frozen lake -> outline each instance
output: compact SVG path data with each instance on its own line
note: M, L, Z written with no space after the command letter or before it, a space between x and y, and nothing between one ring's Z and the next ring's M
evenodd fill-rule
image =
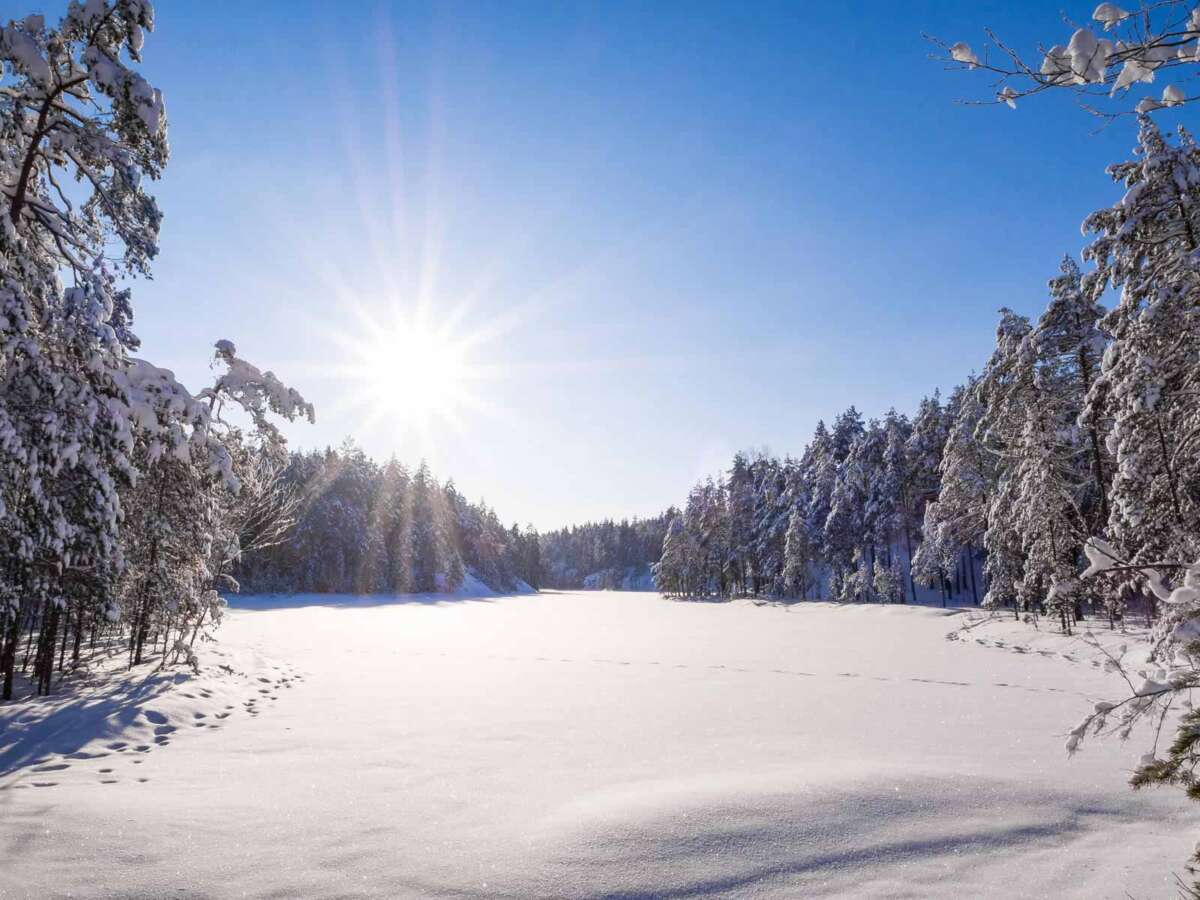
M1068 761L1063 737L1097 699L1120 695L1115 679L1085 664L945 639L961 616L941 609L807 604L785 607L671 602L649 593L547 594L438 602L338 600L244 601L221 628L219 646L257 688L249 696L206 674L111 713L102 733L86 743L72 718L88 710L66 710L35 761L19 739L20 724L0 719L0 897L593 897L634 898L855 896L1168 897L1196 838L1197 816L1175 792L1132 793L1125 779L1144 746L1100 740Z

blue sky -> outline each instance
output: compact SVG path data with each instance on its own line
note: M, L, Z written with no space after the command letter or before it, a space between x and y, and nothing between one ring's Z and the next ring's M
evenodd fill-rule
M200 387L214 339L232 338L245 356L297 385L317 406L318 424L288 429L296 447L334 445L350 434L375 457L428 458L435 471L510 519L546 527L597 517L651 514L683 498L692 482L747 446L799 453L816 423L854 402L867 415L912 408L926 391L953 386L986 359L999 306L1036 315L1063 252L1079 253L1082 216L1118 196L1102 169L1127 155L1134 139L1130 121L1096 134L1097 122L1062 96L1028 101L1018 110L956 106L955 98L986 94L987 83L932 63L922 31L979 44L989 24L1024 49L1070 35L1052 3L773 4L629 3L336 4L160 1L157 32L147 38L143 72L166 96L173 157L157 193L166 215L155 279L134 288L144 355ZM376 317L420 297L434 323L455 321L454 333L481 337L470 358L487 369L471 386L485 409L459 409L455 428L437 419L421 435L405 421L366 422L353 402L363 387L339 374L348 350L330 335L362 336L352 305ZM1091 1L1067 9L1083 19Z

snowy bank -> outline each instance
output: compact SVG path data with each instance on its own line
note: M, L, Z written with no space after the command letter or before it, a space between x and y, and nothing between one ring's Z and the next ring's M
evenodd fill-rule
M131 766L143 765L145 755L193 735L220 730L240 719L254 718L277 699L279 694L304 678L292 668L265 655L254 647L205 643L199 647L199 669L157 667L157 660L128 670L124 647L93 655L85 666L58 682L50 696L34 697L28 689L13 702L0 705L0 791L89 783L110 784L122 779L148 780Z
M485 599L535 593L535 589L517 578L514 590L503 592L495 590L468 571L462 583L455 590L429 593L383 593L361 594L335 593L264 593L228 594L223 596L230 608L242 610L266 610L297 607L367 607L394 604L432 604L467 599Z

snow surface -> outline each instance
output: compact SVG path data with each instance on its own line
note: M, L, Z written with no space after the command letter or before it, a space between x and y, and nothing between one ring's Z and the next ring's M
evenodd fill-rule
M1200 818L1175 791L1130 792L1124 781L1143 746L1093 740L1071 761L1063 753L1064 734L1094 702L1118 692L1115 675L1051 656L946 638L965 618L954 610L902 607L673 602L645 593L545 593L495 598L348 598L248 599L229 613L216 649L238 662L225 685L208 673L122 705L122 715L88 743L77 739L104 717L75 722L64 712L54 738L34 729L36 752L11 737L15 706L0 711L0 896L203 897L969 897L1167 897L1200 828ZM220 729L183 727L219 689L234 697L254 683L257 670L271 681L262 715L250 718L238 704ZM139 703L177 726L169 745L142 753L110 746L142 739Z

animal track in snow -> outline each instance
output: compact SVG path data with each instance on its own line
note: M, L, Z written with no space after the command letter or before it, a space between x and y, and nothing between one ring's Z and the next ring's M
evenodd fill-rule
M563 663L586 662L597 664L629 666L657 666L677 669L689 669L696 668L727 673L750 674L763 671L784 676L815 678L830 677L886 682L904 681L941 687L1002 688L1039 692L1074 694L1084 697L1088 695L1055 687L1036 687L994 682L968 682L950 679L912 677L903 679L849 671L830 673L821 673L780 668L757 669L748 667L722 664L692 665L685 663L667 663L657 660L624 660L594 657L583 660L537 656L522 657L503 655L487 654L482 658L510 662L546 662ZM1023 645L1011 645L1002 641L997 644L1013 652L1036 652ZM248 712L255 716L254 700L248 700L246 704ZM991 646L992 642L976 637L975 642ZM951 632L946 639L957 640L961 639L955 632Z
M56 786L62 782L44 776L64 775L68 780L87 779L92 784L110 784L134 780L123 776L128 764L141 765L150 751L167 746L191 725L194 730L221 729L240 706L252 718L257 717L266 701L277 701L280 687L290 688L305 679L303 675L283 666L272 666L264 675L261 671L239 672L231 667L218 667L224 674L211 670L218 680L208 684L182 672L170 675L162 692L154 694L149 706L132 709L128 726L136 739L119 740L96 738L96 742L77 748L64 748L57 753L31 753L23 771L33 777L17 777L0 785L0 790ZM78 767L74 763L105 760L96 767ZM122 758L128 759L125 770L119 763ZM11 722L21 723L20 716Z

